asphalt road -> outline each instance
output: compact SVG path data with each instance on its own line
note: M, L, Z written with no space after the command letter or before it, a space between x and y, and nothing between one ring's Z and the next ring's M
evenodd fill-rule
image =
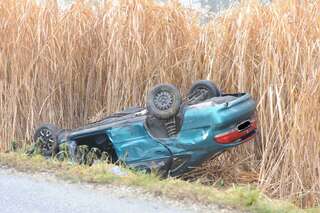
M194 212L194 209L185 209L181 206L171 205L159 199L140 198L141 196L130 190L126 192L129 189L111 188L98 189L87 184L76 184L55 180L49 180L45 178L25 174L17 173L4 169L0 169L0 213L58 213L62 212L75 213L92 213L97 212L102 213L106 212L115 213L137 212L160 213Z

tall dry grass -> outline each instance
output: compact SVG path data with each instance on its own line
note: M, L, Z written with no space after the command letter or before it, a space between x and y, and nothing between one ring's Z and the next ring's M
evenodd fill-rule
M95 7L79 2L66 11L59 10L53 1L41 7L29 0L7 0L0 3L0 149L7 149L11 140L29 141L36 125L43 122L52 122L67 128L81 125L97 114L102 113L109 113L130 105L143 105L145 92L153 85L160 82L170 82L179 86L184 93L195 79L213 79L225 92L248 91L254 96L258 103L257 115L260 126L259 140L261 144L262 154L254 158L252 154L254 150L253 145L247 144L220 158L221 167L235 165L239 162L244 162L245 167L258 172L258 185L272 196L292 200L302 206L314 206L320 203L320 180L319 176L320 162L320 7L320 1L277 1L268 6L263 6L253 1L241 5L215 18L205 26L198 25L194 14L175 3L160 6L146 0L131 0L108 3ZM206 175L216 172L210 163L206 165Z

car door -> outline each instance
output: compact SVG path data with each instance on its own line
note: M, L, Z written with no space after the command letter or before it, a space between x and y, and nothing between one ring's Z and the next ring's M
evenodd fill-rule
M118 158L119 159L129 165L136 168L147 170L158 170L162 172L166 173L170 167L171 163L171 153L169 149L163 144L153 138L147 133L145 128L143 122L138 122L107 130L107 134L109 138L112 143Z

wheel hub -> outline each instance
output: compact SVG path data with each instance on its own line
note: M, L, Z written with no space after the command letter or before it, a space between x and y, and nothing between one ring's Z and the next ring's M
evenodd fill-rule
M45 128L41 130L40 131L40 137L42 140L42 150L45 152L51 151L53 146L54 141L53 138L52 133L49 129Z
M170 93L166 91L161 91L163 92L160 92L156 95L154 99L154 103L157 108L161 110L167 110L172 106L173 102L173 97Z
M203 99L206 99L207 96L209 91L208 90L207 88L199 88L196 90L196 94L197 98L205 100Z

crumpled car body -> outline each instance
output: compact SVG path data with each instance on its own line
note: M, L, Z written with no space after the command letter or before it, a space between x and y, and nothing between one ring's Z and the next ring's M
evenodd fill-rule
M251 140L255 137L256 131L256 122L254 116L256 105L254 101L248 93L239 93L237 94L226 94L206 100L200 103L182 106L178 115L179 127L177 134L173 136L168 136L161 121L149 115L146 109L142 108L132 108L116 114L96 122L74 130L64 130L59 133L58 138L58 144L66 143L74 147L84 144L104 150L111 150L113 155L114 161L120 161L133 168L149 171L155 170L163 175L177 176L194 168L200 166L202 162L226 150Z

